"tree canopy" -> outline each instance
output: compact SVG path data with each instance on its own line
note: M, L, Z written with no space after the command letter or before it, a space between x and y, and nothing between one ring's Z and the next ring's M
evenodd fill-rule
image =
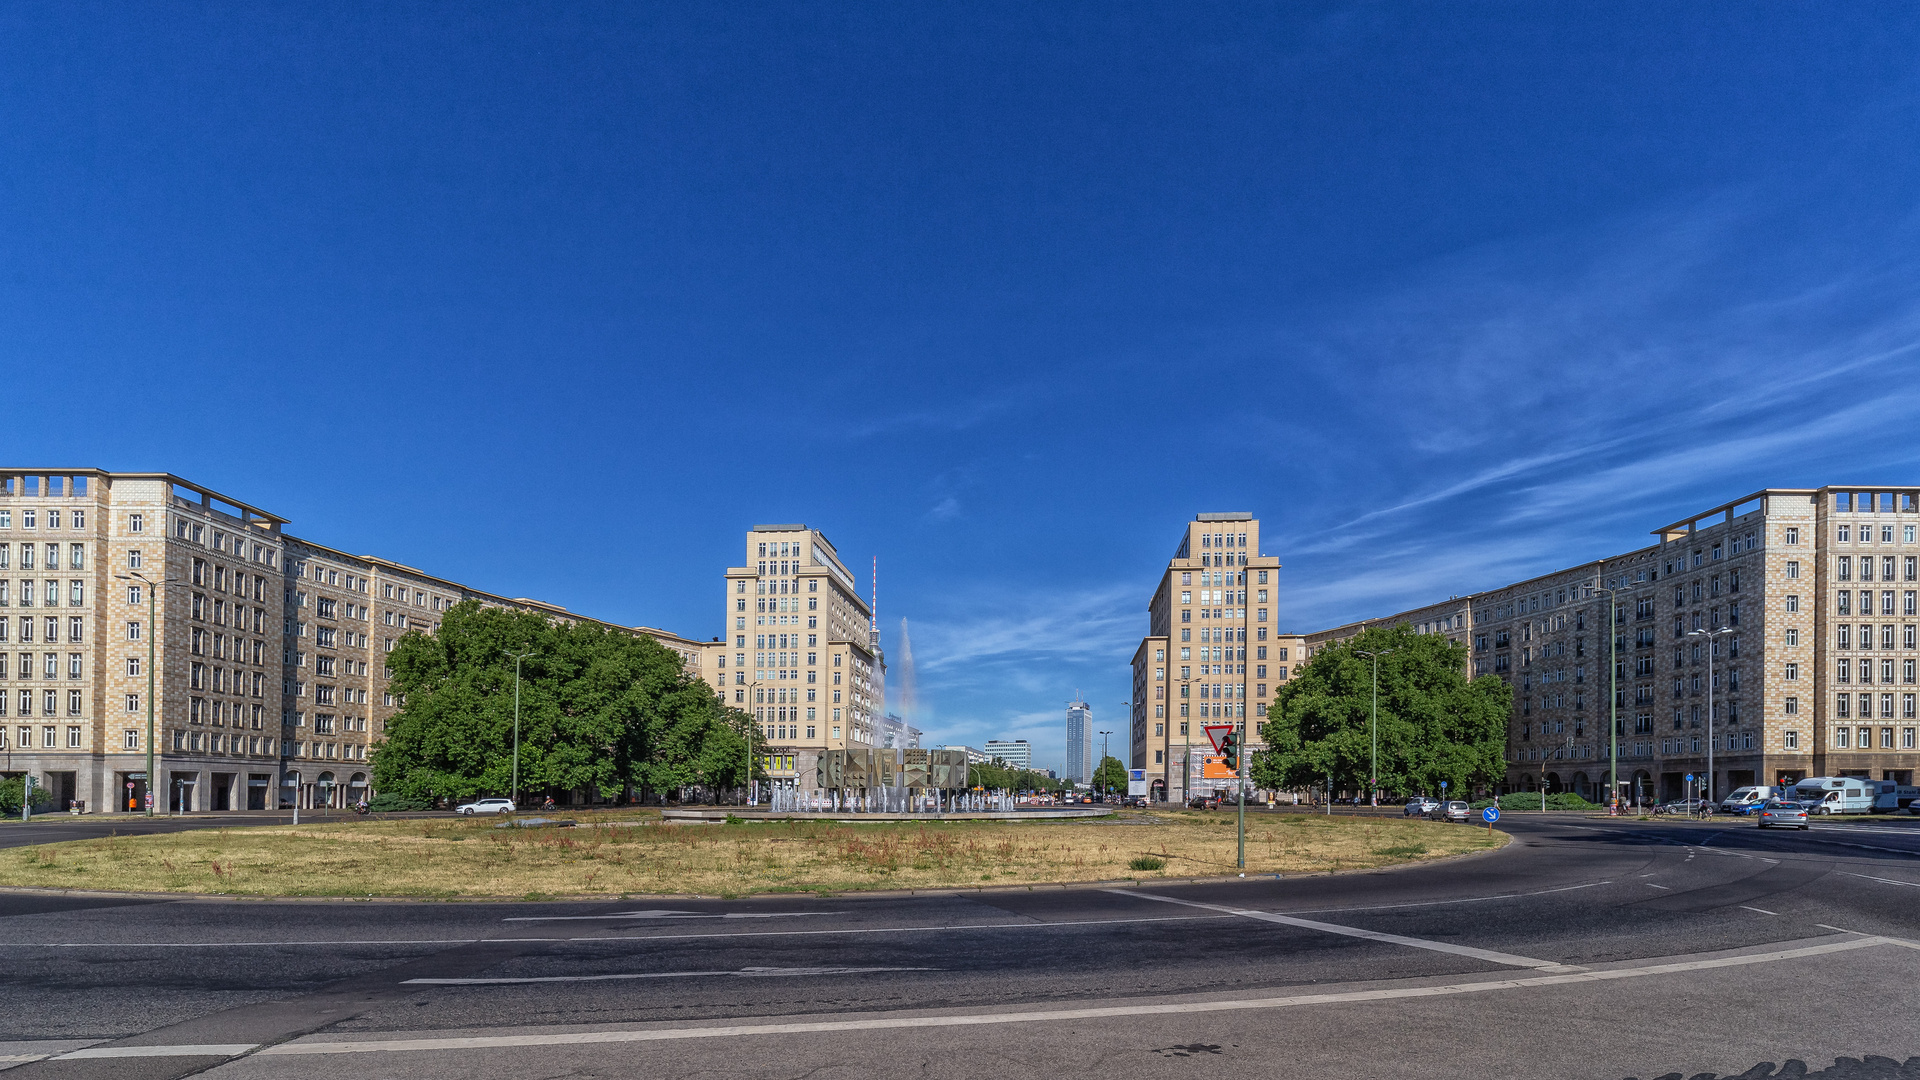
M1110 791L1124 794L1127 790L1129 776L1126 768L1116 757L1104 756L1094 773L1091 784L1095 791Z
M1352 640L1322 647L1275 696L1263 728L1267 749L1254 756L1250 773L1256 785L1273 788L1304 787L1332 780L1335 789L1366 790L1372 751L1373 660L1360 652L1378 652L1378 723L1379 785L1386 794L1439 793L1439 781L1448 780L1450 792L1464 795L1475 786L1491 784L1504 775L1505 730L1511 711L1511 688L1496 675L1467 679L1468 649L1439 634L1422 634L1403 626L1369 628Z
M969 770L969 786L990 790L1033 791L1058 791L1065 787L1065 782L1049 777L1045 772L1015 768L995 759L990 761L972 765Z
M399 639L386 661L394 672L391 687L402 703L374 748L374 783L380 791L418 798L506 795L512 785L516 654L524 653L519 680L519 778L521 791L553 793L583 789L612 799L630 790L668 791L691 785L740 786L745 775L747 715L727 707L713 689L683 666L681 657L650 639L591 623L558 622L538 613L487 608L469 600L448 610L434 635L412 632Z

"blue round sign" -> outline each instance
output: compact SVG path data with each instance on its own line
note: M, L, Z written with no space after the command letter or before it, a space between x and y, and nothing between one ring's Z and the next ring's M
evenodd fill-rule
M1493 806L1489 806L1482 810L1482 816L1485 821L1490 824L1495 822L1499 819L1500 813L1497 807Z
M1689 783L1693 782L1695 778L1694 774L1685 774L1685 781Z

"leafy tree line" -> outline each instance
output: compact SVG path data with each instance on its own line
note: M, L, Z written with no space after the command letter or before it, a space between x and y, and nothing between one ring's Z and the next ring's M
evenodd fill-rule
M1257 787L1302 788L1326 784L1330 775L1335 790L1366 791L1373 748L1373 660L1361 652L1378 653L1378 741L1379 785L1383 795L1437 794L1444 779L1449 794L1463 796L1498 782L1505 775L1506 728L1511 709L1511 688L1495 675L1467 679L1468 649L1439 634L1422 634L1404 625L1367 629L1350 641L1323 647L1276 694L1265 723L1266 750L1253 756L1250 775Z
M650 639L593 624L557 622L541 614L486 608L470 600L448 610L437 633L409 632L386 658L393 672L391 689L403 702L374 748L373 770L376 789L402 799L465 798L509 793L513 776L515 654L526 653L520 667L520 789L537 796L584 790L608 799L649 797L693 786L739 787L746 777L748 718L685 667L680 656Z
M1009 790L1017 792L1040 791L1060 791L1066 787L1065 782L1049 777L1043 772L1011 767L997 759L969 766L969 786L983 788L990 791Z
M1097 792L1109 792L1123 795L1127 794L1129 777L1126 767L1116 758L1110 755L1103 757L1091 780L1092 789Z

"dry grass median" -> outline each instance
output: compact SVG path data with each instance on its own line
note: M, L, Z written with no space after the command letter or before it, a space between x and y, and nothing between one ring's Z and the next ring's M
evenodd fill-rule
M225 829L76 841L0 851L0 886L270 896L515 897L670 894L738 895L773 892L843 892L1222 875L1236 872L1233 814L1172 811L1066 821L877 823L783 822L712 825L663 823L656 818L594 821L569 829L498 828L492 820L395 820ZM1260 813L1248 815L1247 872L1284 874L1373 868L1497 847L1507 839L1480 828L1412 820Z

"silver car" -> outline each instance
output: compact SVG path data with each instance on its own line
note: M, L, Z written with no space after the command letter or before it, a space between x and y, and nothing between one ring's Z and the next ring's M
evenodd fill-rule
M1763 805L1756 813L1758 827L1763 829L1772 826L1781 826L1794 827L1804 830L1809 828L1808 815L1805 806L1797 802L1774 800Z
M514 810L514 804L507 798L485 798L455 807L455 813L465 816L472 816L476 814L511 814Z
M1453 800L1438 806L1430 815L1438 820L1465 823L1470 819L1471 811L1468 803L1460 800Z
M1409 817L1423 817L1431 815L1441 804L1433 798L1422 796L1417 796L1408 800L1402 815Z

